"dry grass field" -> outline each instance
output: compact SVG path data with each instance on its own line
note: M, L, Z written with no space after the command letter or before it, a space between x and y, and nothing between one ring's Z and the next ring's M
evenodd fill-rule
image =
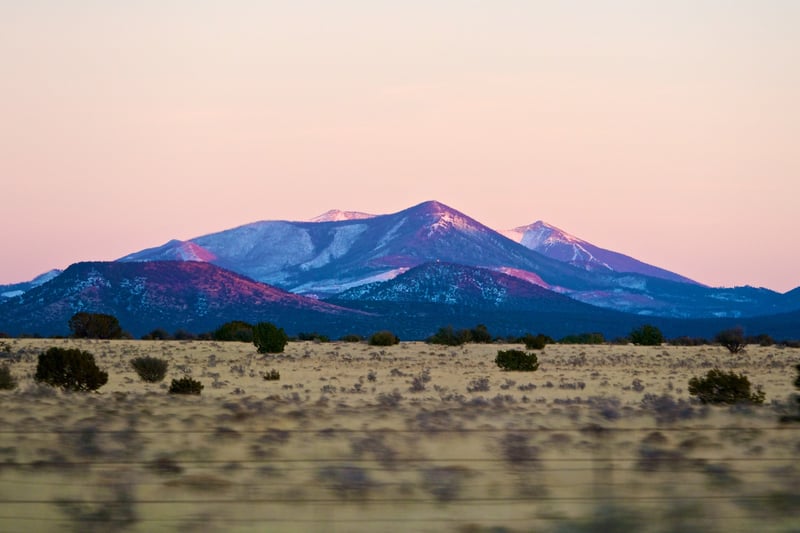
M502 372L493 362L500 345L443 346L409 343L383 348L364 344L292 342L281 355L260 355L250 344L203 341L98 341L5 339L3 354L19 384L16 390L0 392L0 531L254 531L517 531L800 532L800 424L779 424L779 416L790 411L799 349L749 346L744 354L731 355L721 346L671 347L552 345L539 352L540 369L535 372ZM98 393L64 393L33 382L38 354L51 346L76 347L92 352L110 380ZM763 406L707 407L691 401L686 382L713 367L742 372L767 393ZM167 359L171 365L164 383L142 383L128 361L143 354ZM191 376L205 385L201 396L168 395L170 379ZM274 368L281 380L267 381L261 376Z

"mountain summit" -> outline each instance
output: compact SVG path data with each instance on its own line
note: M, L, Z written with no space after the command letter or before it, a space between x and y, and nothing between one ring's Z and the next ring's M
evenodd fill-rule
M320 215L309 220L311 222L335 222L347 220L358 220L372 218L376 215L361 212L349 211L344 211L336 209L332 209Z
M506 236L528 248L549 257L589 271L600 272L635 273L682 283L699 284L693 280L669 271L642 262L624 254L601 248L542 221L538 221L528 225L501 232Z
M361 284L390 279L410 268L426 262L438 260L477 266L529 271L547 279L551 284L583 276L578 270L530 251L462 213L437 201L427 201L397 213L363 218L312 222L262 221L185 241L171 241L162 246L145 250L123 257L120 261L156 261L206 258L210 262L260 281L298 293L319 296L331 295ZM581 285L583 281L573 279L573 285ZM341 218L335 213L324 218Z

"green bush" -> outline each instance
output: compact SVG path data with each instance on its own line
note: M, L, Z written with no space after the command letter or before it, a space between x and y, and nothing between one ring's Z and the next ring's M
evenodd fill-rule
M486 326L482 324L478 324L475 328L472 328L469 332L471 338L471 342L476 343L481 343L485 344L490 343L494 340L493 339L491 334Z
M157 328L146 334L141 337L142 340L172 340L173 338L165 329L161 328Z
M68 325L74 338L115 339L121 339L124 335L117 318L111 315L98 313L79 312L73 315L69 320Z
M17 382L11 373L8 365L2 365L0 368L0 390L12 390L17 387Z
M529 333L528 333L520 339L522 340L528 350L540 350L544 348L548 342L552 342L552 339L542 334L541 333L535 336Z
M745 339L746 344L756 344L763 347L773 346L775 343L774 339L770 335L763 333L752 337L749 337Z
M177 329L173 335L173 340L195 340L199 337L197 335L189 331L182 329Z
M163 380L168 369L168 363L166 360L149 356L135 358L131 360L131 365L142 380L148 382L155 383Z
M763 404L765 395L761 389L751 394L751 385L749 380L745 375L732 372L724 372L716 368L708 371L705 377L701 378L696 377L689 379L689 394L696 397L704 404L733 404L742 403Z
M369 344L375 346L389 346L397 344L400 342L398 337L391 332L387 330L383 330L375 333L369 338Z
M190 394L199 395L204 387L200 382L189 377L185 377L180 379L173 379L168 392L171 394Z
M464 329L456 331L451 325L444 327L440 327L438 331L433 335L427 338L425 342L429 344L436 344L450 346L459 346L471 341L471 335L469 330Z
M315 342L324 343L330 342L330 338L328 336L314 332L309 333L305 332L301 332L297 334L297 341L311 341Z
M276 380L280 380L280 372L274 369L271 369L271 370L263 375L264 380L271 381Z
M729 329L720 332L715 336L714 341L719 344L727 348L732 353L737 353L744 349L746 345L743 331L741 327L737 327Z
M633 344L645 346L660 346L665 340L663 334L658 328L650 324L646 324L632 331L629 335L629 339Z
M597 344L603 344L605 341L603 334L598 332L592 333L583 333L575 335L569 335L562 338L559 342L561 344L588 344L592 345Z
M533 371L537 370L539 366L537 356L532 353L526 353L525 351L512 349L513 350L499 350L496 357L495 362L501 369L511 371Z
M259 353L282 353L288 341L288 337L284 330L269 322L260 322L253 327L253 342Z
M707 340L701 337L680 336L672 339L668 341L670 345L675 346L700 346L708 344Z
M233 341L250 343L253 342L253 325L243 321L230 321L217 328L211 335L214 341Z
M67 349L54 347L39 355L36 373L34 377L35 381L43 383L66 390L79 391L95 391L108 382L108 374L97 367L93 354L77 349Z
M343 342L347 342L354 343L362 342L364 340L362 336L355 334L349 334L342 336L339 340Z

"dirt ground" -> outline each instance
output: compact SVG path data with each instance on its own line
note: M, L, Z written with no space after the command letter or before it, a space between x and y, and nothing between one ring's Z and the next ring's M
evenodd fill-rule
M412 343L380 348L357 343L291 342L282 355L260 355L251 344L204 341L89 341L42 339L0 339L0 364L8 364L19 383L14 391L0 391L0 531L313 531L529 531L800 532L800 424L779 424L779 417L795 410L793 382L800 349L750 346L737 356L718 346L672 347L550 345L538 353L540 368L535 372L504 372L493 363L498 350L523 347L499 344L452 347ZM98 365L109 373L109 382L96 393L65 393L33 382L38 354L52 346L75 347L94 353ZM743 373L767 394L763 406L706 407L690 399L687 380L714 367ZM142 383L128 361L144 354L169 360L167 379L157 384ZM188 375L204 384L201 396L168 395L170 380ZM267 382L262 376L274 368L281 379Z

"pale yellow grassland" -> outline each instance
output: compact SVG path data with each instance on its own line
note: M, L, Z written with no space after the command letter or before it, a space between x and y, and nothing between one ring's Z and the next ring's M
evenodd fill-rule
M498 349L523 348L518 345L472 345L449 347L410 342L387 348L348 343L290 342L284 354L260 355L250 344L203 341L1 340L18 389L0 393L0 531L349 531L482 531L498 526L510 531L796 531L800 520L800 424L779 424L780 415L792 412L794 367L800 360L800 349L749 346L744 354L731 355L722 347L548 345L539 355L540 369L535 372L503 372L493 362ZM38 354L51 346L76 347L91 352L110 378L97 394L60 392L33 382ZM767 394L764 406L706 407L690 401L687 381L713 367L742 372ZM142 383L128 361L141 354L169 360L167 379L157 384ZM204 384L201 396L168 395L169 381L187 375ZM279 381L265 381L262 375L273 368L281 373Z

